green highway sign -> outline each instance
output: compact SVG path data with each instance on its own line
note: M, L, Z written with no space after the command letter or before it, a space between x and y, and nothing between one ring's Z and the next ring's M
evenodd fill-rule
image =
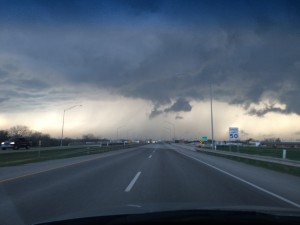
M202 136L201 140L202 138L202 141L207 141L207 136Z

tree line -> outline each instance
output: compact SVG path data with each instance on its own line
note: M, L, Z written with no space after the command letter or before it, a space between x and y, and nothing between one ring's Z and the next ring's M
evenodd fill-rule
M43 133L38 131L31 130L26 126L18 125L10 128L6 130L0 130L0 142L2 142L10 139L11 138L20 137L24 137L28 139L31 143L31 147L35 147L39 146L40 143L42 147L44 147L59 146L60 144L61 139L52 137L48 134ZM69 143L88 142L94 142L102 140L104 140L99 137L94 136L96 135L90 134L85 134L80 138L64 138L63 143L63 145L68 145Z

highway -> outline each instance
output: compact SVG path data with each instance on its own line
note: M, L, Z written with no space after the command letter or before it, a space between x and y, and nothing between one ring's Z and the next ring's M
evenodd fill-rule
M44 169L45 162L11 168L0 168L7 175L0 178L0 224L6 225L15 224L31 224L53 220L85 216L132 212L142 212L171 209L210 208L235 207L243 209L254 207L279 207L295 209L300 208L300 178L298 177L261 168L222 158L192 151L173 144L151 144L132 149L105 153L87 157L80 161L80 157L72 159L65 159L59 164L55 161L51 163L47 162L47 169ZM35 169L28 170L29 166Z

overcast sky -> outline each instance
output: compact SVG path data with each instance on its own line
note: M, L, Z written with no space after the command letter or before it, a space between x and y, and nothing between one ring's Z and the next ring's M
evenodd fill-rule
M81 105L65 112L65 136L78 137L86 133L92 133L100 137L116 138L118 126L120 137L147 138L167 138L173 135L173 124L175 128L175 136L185 138L198 138L203 135L210 137L210 83L213 88L215 133L217 139L228 139L228 127L238 127L242 134L242 139L251 137L262 139L269 137L280 137L287 140L300 139L300 1L251 0L247 1L178 1L174 0L166 1L153 0L149 1L134 0L82 1L45 0L35 1L0 1L0 129L5 129L17 125L25 125L33 129L59 137L61 131L63 110L76 105Z

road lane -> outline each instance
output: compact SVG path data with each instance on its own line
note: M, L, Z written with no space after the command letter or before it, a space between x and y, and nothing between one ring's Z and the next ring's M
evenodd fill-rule
M168 146L180 153L196 158L218 168L256 185L286 198L292 200L298 204L300 204L300 193L299 189L300 185L300 179L299 177L259 167L228 159L220 157L209 155L199 152L191 151L176 145Z
M132 151L136 149L136 147L132 148L115 150L99 154L93 154L84 156L69 158L57 159L39 162L37 163L31 163L23 165L15 166L1 167L0 170L0 183L4 181L13 179L37 173L41 173L46 171L55 169L68 166L71 165L93 160L100 158L110 157L110 156L122 154Z
M184 207L185 203L193 203L199 207L246 206L261 206L294 207L289 204L224 174L204 164L183 155L169 145L149 145L135 150L73 165L0 183L0 203L0 224L22 224L31 224L37 222L74 217L83 215L100 214L105 213L105 209L130 205L137 208L144 205L151 205L152 209L159 208L164 205L175 207ZM225 160L220 157L215 160Z
M186 156L197 161L210 167L220 172L233 178L250 186L256 189L272 196L281 200L294 206L298 208L300 208L300 204L299 204L284 197L274 193L268 190L248 181L233 174L221 169L217 167L207 163L194 157L184 154Z
M156 152L152 162L155 166L147 163L142 171L146 171L135 186L131 198L132 203L136 204L141 203L152 203L156 202L167 203L173 202L177 204L184 203L199 203L204 206L234 206L238 205L243 206L247 205L256 206L265 206L294 207L286 203L264 193L254 188L231 177L227 176L214 169L189 158L184 157L177 152L165 149Z
M54 219L70 212L78 212L82 209L99 209L112 207L125 204L124 199L124 189L136 172L136 168L141 166L147 159L146 155L150 155L151 149L144 149L140 148L139 150L127 152L126 154L120 154L105 158L101 158L83 163L73 165L66 167L16 179L1 183L1 190L0 197L4 195L9 197L9 201L12 202L20 217L24 219L25 224L30 224L33 222L44 220L44 218ZM6 206L8 202L2 200L0 204L1 215L12 215L11 219L15 219L13 215L17 212ZM3 218L0 215L0 225Z

